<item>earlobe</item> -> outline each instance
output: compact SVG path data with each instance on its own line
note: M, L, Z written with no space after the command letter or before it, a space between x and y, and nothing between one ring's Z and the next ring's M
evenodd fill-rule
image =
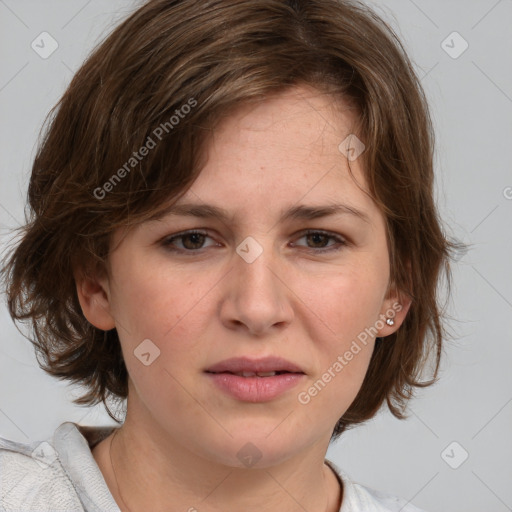
M395 281L391 281L388 285L386 296L384 300L380 316L380 321L383 327L379 329L378 337L386 337L396 332L404 322L412 303L412 296L402 288L397 285ZM405 285L407 289L412 289L412 270L410 261L406 261L405 266L407 270L407 281Z
M78 298L84 315L89 322L94 326L99 329L107 331L115 327L115 321L111 313L111 308L110 299L108 291L108 280L102 281L89 277L75 275L75 280Z
M390 335L397 331L404 321L410 308L412 301L408 295L404 294L398 294L387 298L384 302L380 317L382 326L379 330L378 337L385 337Z

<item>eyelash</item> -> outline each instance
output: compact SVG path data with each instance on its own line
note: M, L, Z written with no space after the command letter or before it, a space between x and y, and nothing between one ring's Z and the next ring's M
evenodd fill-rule
M173 246L174 241L185 238L192 235L199 235L211 238L206 232L198 230L191 230L171 236L167 238L163 241L163 245L170 251L172 252L191 255L199 253L206 248L192 249L182 249L174 247ZM329 239L335 240L337 243L327 247L328 248L308 248L313 252L322 254L323 253L333 252L341 250L345 246L347 245L347 241L341 237L322 230L308 230L303 232L299 239L312 235L320 235L325 236Z

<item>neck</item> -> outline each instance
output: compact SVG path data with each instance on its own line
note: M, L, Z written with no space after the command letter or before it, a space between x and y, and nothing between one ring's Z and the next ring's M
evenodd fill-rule
M305 453L298 453L285 461L262 468L228 466L197 455L178 442L158 432L148 430L143 424L132 422L128 414L124 425L106 440L108 452L108 468L102 469L110 475L106 480L113 495L123 512L136 512L149 509L156 512L169 510L169 503L173 504L173 510L181 510L189 512L223 512L227 510L243 510L247 512L264 512L268 511L293 512L298 510L326 512L338 512L341 505L341 490L335 474L324 462L325 446L317 446Z

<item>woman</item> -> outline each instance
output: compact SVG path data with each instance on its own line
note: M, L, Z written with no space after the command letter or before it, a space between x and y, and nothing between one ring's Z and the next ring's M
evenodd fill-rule
M15 320L29 320L34 330L33 342L43 368L52 375L86 386L78 404L93 404L107 401L126 399L126 414L119 429L83 427L69 422L60 426L52 439L27 445L1 440L0 459L7 488L0 503L7 510L297 511L415 511L415 506L354 483L325 457L328 445L346 429L372 417L384 402L399 419L415 387L430 385L436 376L444 334L436 290L443 269L449 275L450 244L444 237L433 199L432 131L424 93L397 38L384 22L360 4L335 0L151 0L120 25L85 62L60 101L34 163L29 190L32 217L4 268L10 313ZM429 381L420 378L429 355L436 371Z

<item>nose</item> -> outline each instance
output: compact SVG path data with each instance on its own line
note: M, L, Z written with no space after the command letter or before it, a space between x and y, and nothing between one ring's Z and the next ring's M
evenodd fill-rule
M282 330L291 323L294 313L290 298L292 293L284 278L283 265L279 265L278 258L273 256L271 249L265 249L255 260L250 262L237 254L234 257L233 267L226 277L225 284L225 291L220 310L221 320L224 326L230 329L244 330L250 334L259 336L271 333L276 330Z

